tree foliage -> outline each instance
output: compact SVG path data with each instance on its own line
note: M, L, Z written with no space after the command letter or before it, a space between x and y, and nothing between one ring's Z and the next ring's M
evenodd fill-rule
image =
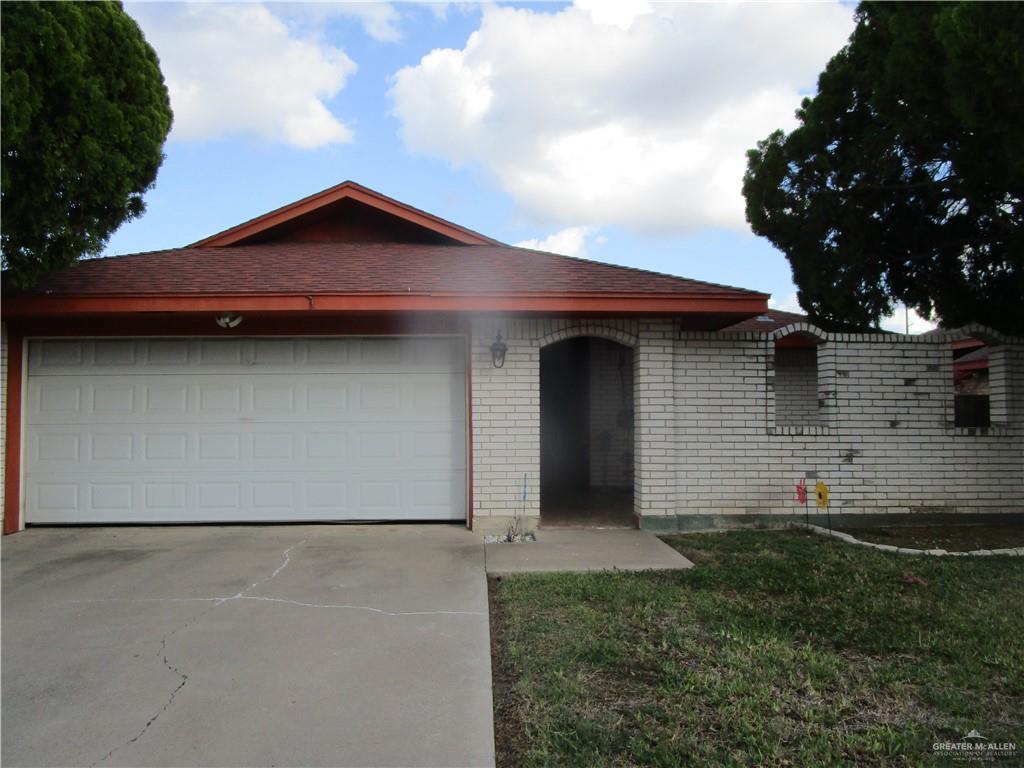
M0 196L3 218L0 240L4 265L17 285L28 285L50 270L67 266L81 256L97 254L118 226L144 211L143 193L152 186L163 159L162 147L173 117L157 57L135 22L115 2L13 2L2 5L2 116Z
M805 100L797 114L800 124L792 133L774 132L750 151L743 188L747 218L755 233L766 237L789 258L801 305L816 323L835 329L873 327L901 301L927 317L937 315L947 327L975 321L1015 334L1024 333L1024 9L1017 3L864 3L856 10L856 27L848 44L829 63L819 79L817 96Z

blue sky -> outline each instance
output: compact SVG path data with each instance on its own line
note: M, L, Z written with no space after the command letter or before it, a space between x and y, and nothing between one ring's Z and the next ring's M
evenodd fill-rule
M816 76L852 31L852 7L837 4L649 4L640 0L579 0L574 4L316 3L126 4L159 55L177 117L145 216L122 227L110 240L107 255L181 246L348 178L505 242L770 292L777 306L797 310L788 264L767 242L752 235L743 219L740 189L745 150L776 127L792 128L801 96L813 92Z

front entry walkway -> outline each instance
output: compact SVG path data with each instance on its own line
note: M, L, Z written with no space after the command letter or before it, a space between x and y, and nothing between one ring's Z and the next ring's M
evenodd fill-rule
M489 574L498 575L523 572L551 572L574 571L684 569L693 567L690 561L649 532L641 530L611 529L556 530L542 528L536 531L536 541L520 543L495 543L486 545L486 567Z
M480 537L457 526L347 526L34 529L3 539L2 758L3 765L151 766L492 766L494 759L487 594Z

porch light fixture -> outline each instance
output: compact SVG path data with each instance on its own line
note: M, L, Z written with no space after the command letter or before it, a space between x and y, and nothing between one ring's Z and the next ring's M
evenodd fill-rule
M504 364L507 350L507 346L503 341L500 332L499 332L493 344L489 347L492 354L492 365L496 368L502 368Z
M224 313L216 318L216 322L219 327L225 329L232 329L237 327L243 322L243 316L235 313Z

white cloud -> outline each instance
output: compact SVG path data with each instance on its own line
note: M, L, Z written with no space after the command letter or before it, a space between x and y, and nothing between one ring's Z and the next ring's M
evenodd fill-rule
M366 0L355 2L325 2L275 3L274 10L279 16L302 27L310 23L316 29L332 18L346 18L358 21L369 36L381 42L398 42L402 36L399 24L401 15L392 3Z
M803 314L806 314L799 303L797 294L794 292L777 300L773 295L768 302L769 308L781 311Z
M340 13L350 15L360 20L366 32L375 39L387 42L395 42L401 39L401 34L398 26L399 14L391 3L381 2L357 2L337 4L333 3L328 5Z
M615 223L646 232L680 233L710 226L745 228L741 187L746 151L775 128L793 128L801 95L852 31L852 9L835 4L660 4L587 1L557 12L487 6L478 27L462 49L437 49L395 74L390 96L408 149L485 169L535 222L551 225L601 225Z
M880 326L883 330L898 333L907 333L907 317L903 307L899 307L892 315L882 319ZM912 308L909 312L909 333L913 335L924 333L937 328L937 323L925 319L919 316Z
M587 239L593 228L577 226L567 228L554 233L543 239L527 239L514 244L519 247L571 256L582 256L586 255Z
M652 12L652 5L645 0L576 0L575 6L588 13L595 24L605 24L615 26L623 30L628 30L638 16L645 15Z
M356 64L339 48L292 36L286 25L261 4L137 4L127 7L157 52L168 87L175 118L171 138L175 140L203 140L229 136L246 136L307 149L352 140L352 130L332 113L326 103L341 91L348 76L356 70Z

